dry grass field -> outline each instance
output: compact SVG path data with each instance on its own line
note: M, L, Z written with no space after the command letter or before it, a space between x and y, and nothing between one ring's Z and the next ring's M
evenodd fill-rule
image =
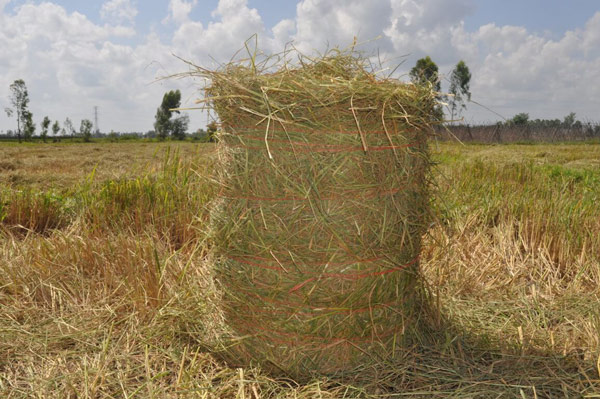
M153 172L155 168L160 167L162 159L161 154L165 147L154 143L136 142L107 143L83 145L79 143L50 144L28 143L0 143L0 185L16 188L53 189L67 189L72 188L90 175L95 171L95 179L102 181L129 177L134 178ZM173 143L168 146L179 151L184 158L191 156L198 150L197 146Z
M214 150L211 144L131 142L127 143L57 144L0 144L0 398L552 398L600 397L600 144L490 145L431 144L437 163L432 177L436 193L433 207L435 214L422 255L422 270L431 301L429 340L413 348L403 360L340 376L324 376L301 384L289 379L272 379L258 368L232 369L210 353L222 323L207 256L211 243L207 234L208 206L216 191L210 179Z

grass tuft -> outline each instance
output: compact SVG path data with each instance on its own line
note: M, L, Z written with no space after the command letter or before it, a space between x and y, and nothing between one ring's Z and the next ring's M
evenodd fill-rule
M69 222L69 213L63 197L51 192L38 192L30 190L19 191L11 190L6 190L0 194L0 225L15 234L22 236L30 233L43 234L48 234L53 230L65 227Z

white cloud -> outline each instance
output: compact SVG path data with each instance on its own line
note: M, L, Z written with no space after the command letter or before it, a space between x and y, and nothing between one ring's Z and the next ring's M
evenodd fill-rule
M109 23L120 24L133 24L138 11L136 7L131 2L131 0L111 0L104 3L100 11L101 18Z
M351 44L356 35L360 42L380 38L366 45L366 49L376 49L393 57L409 53L419 56L435 53L438 60L443 63L452 58L452 49L448 46L452 28L460 25L462 20L473 10L472 0L458 0L451 2L443 0L373 0L369 1L357 0L304 0L298 3L296 20L297 32L293 35L296 45L304 51L323 50L325 45L345 47Z
M584 28L566 32L560 40L552 40L529 32L524 27L487 25L480 27L476 32L468 33L461 27L454 30L452 43L457 50L457 55L466 59L467 63L473 70L472 90L474 98L507 117L511 117L518 112L529 112L533 118L554 118L563 116L572 111L577 112L578 116L585 119L598 120L596 110L600 105L600 86L589 83L600 80L600 53L594 43L600 35L600 13L596 13L588 22ZM480 111L473 114L479 119L494 119L493 115Z
M189 15L194 7L198 4L198 0L193 0L189 2L182 0L170 0L168 8L169 14L163 21L163 23L168 23L170 20L178 24L184 23L189 21Z
M410 0L391 0L392 11L390 17L391 23L383 29L386 35L393 44L394 52L399 53L410 53L417 57L428 55L433 56L441 65L454 61L455 49L449 45L452 35L452 30L461 25L463 19L473 11L472 1L460 0L450 2L442 0L426 0L422 1Z
M275 52L279 52L287 46L291 41L293 35L297 29L295 21L290 19L283 19L276 24L272 29L272 37L266 39L269 43L268 48Z
M208 63L211 58L221 62L229 61L235 52L244 46L244 42L256 34L262 38L265 31L264 24L257 10L247 7L247 0L220 0L218 8L212 12L213 20L205 28L201 23L189 20L182 23L173 35L174 52L182 57L198 63ZM270 48L262 48L267 51L273 50Z
M304 52L309 52L313 50L322 50L328 45L332 47L336 46L345 47L352 44L355 35L364 40L370 40L382 35L382 28L389 25L392 8L389 0L374 0L370 1L356 0L302 0L297 6L297 15L296 20L297 32L294 36L296 46ZM385 39L377 41L377 45L385 50L390 48L390 43Z
M129 114L114 119L115 124L133 130L137 126L148 126L139 116L139 105L131 101L134 92L149 90L144 86L153 79L153 75L143 69L156 51L147 52L145 59L137 54L142 49L118 45L112 41L135 34L132 28L96 25L81 13L69 13L60 6L50 3L43 3L39 5L27 4L15 10L14 14L1 13L0 40L4 45L0 49L0 102L1 107L7 106L8 88L12 81L22 78L26 82L31 99L30 106L36 120L40 120L47 114L51 119L62 121L68 116L77 124L82 118L91 118L93 106L97 105L108 114L119 114L123 108L129 110ZM3 114L0 117L0 125L3 130L13 128L14 123Z
M597 57L600 56L600 12L597 12L586 24L585 29L581 32L582 44L581 42L582 49L585 55L590 57L593 56Z

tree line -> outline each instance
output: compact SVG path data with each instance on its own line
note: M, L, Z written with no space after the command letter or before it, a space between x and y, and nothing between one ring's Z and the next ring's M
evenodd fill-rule
M162 102L155 115L154 131L146 132L145 136L149 138L156 137L161 140L169 138L182 140L188 136L189 120L188 115L182 115L179 109L181 102L181 91L173 90L164 94ZM4 109L9 118L14 116L16 120L16 131L9 130L7 136L11 137L16 136L19 142L32 140L36 132L36 126L33 120L33 114L29 109L29 93L25 81L21 79L17 79L10 85L9 106ZM86 142L90 142L93 135L102 136L99 131L93 132L93 123L88 119L81 120L79 131L77 131L71 119L67 117L62 125L57 121L52 122L49 117L45 116L40 124L40 131L39 136L45 143L50 133L56 138L61 137L81 137ZM217 128L216 122L207 124L206 130L198 129L193 135L193 139L202 139L206 141L214 141ZM112 131L106 136L111 140L116 140L122 136L127 138L140 136L136 134L119 135Z
M29 94L25 82L21 79L16 79L10 86L9 102L10 106L5 108L5 112L9 118L15 116L17 124L16 134L19 142L23 140L30 140L34 135L36 130L36 126L33 122L33 115L29 108ZM57 120L53 123L46 115L40 125L41 129L40 136L45 143L51 128L52 135L56 136L60 133L64 136L71 135L75 135L76 131L72 122L68 117L64 122L62 128ZM90 141L92 134L93 123L88 119L83 119L81 122L79 132L85 141Z

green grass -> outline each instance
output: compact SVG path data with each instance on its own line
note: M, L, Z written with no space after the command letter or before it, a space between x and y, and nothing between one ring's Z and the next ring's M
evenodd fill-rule
M597 397L600 393L600 196L600 144L493 145L434 144L436 196L434 207L436 219L425 239L421 265L433 302L439 310L432 341L411 349L403 360L338 378L324 377L301 384L285 379L273 379L254 366L241 369L229 368L209 351L223 325L212 280L207 233L208 205L216 191L209 178L214 153L212 145L146 143L103 144L55 146L44 153L44 146L0 146L4 156L0 169L0 396L12 398L358 398L424 397L431 398L550 398ZM48 183L30 161L35 159L57 168ZM94 161L89 166L79 154L83 149ZM19 174L17 183L9 177Z

